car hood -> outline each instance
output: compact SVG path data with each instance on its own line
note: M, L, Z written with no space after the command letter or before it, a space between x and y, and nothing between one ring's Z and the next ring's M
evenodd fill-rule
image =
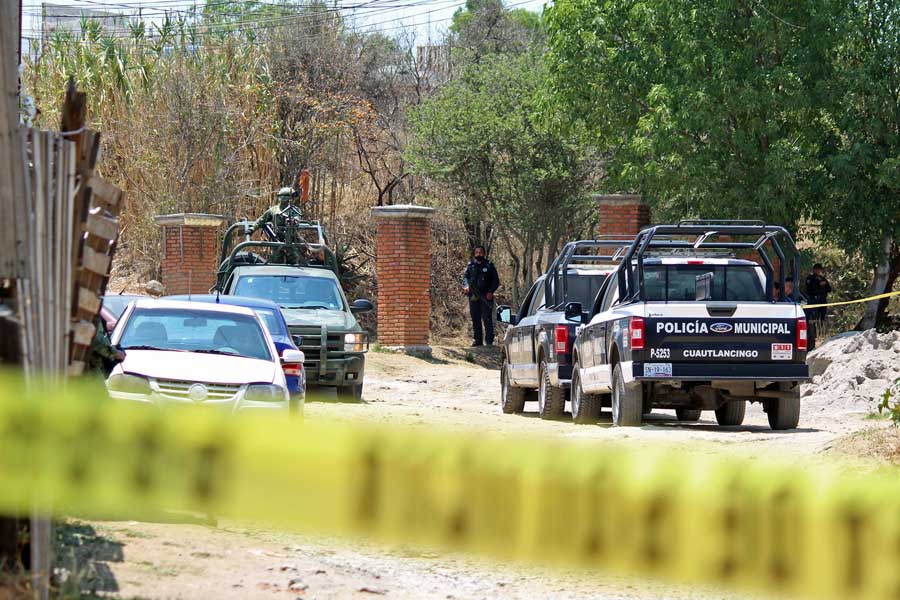
M275 362L250 358L185 352L137 350L127 350L125 359L119 367L125 372L138 374L153 378L197 382L231 384L237 385L254 382L275 382Z
M330 330L334 329L351 330L358 329L357 321L352 313L337 310L317 309L286 309L282 308L282 313L289 327L292 326L308 326L313 325L318 326L325 325Z

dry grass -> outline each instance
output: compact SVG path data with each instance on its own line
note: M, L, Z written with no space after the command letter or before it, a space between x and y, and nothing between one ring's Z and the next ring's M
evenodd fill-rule
M854 433L838 441L831 449L837 455L855 460L871 461L893 465L900 465L900 427L891 426L888 422L883 422ZM876 423L879 419L873 419Z

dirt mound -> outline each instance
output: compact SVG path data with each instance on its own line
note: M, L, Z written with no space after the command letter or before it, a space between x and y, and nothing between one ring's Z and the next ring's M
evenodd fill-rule
M831 413L868 412L876 410L885 390L900 377L900 332L896 331L880 335L874 330L844 334L828 340L809 354L808 361L812 382L802 386L803 404L814 410L827 411Z

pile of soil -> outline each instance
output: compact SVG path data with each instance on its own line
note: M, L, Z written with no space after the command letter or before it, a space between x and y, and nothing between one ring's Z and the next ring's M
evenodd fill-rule
M876 411L886 389L895 384L900 376L900 331L881 334L874 330L862 332L851 332L829 339L808 355L811 383L802 386L803 403L808 409L824 411L834 414Z

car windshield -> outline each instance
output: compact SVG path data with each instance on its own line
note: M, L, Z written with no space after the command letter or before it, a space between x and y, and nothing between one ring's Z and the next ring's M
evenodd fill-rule
M258 320L251 316L193 309L161 308L135 308L128 320L118 343L126 351L130 349L161 350L224 354L264 360L273 360Z
M716 301L761 302L766 300L762 267L749 265L697 265L645 265L644 270L644 287L647 301L681 302L688 301Z
M102 305L113 314L116 319L120 318L128 304L136 299L136 297L131 295L106 295L102 297Z
M239 278L233 293L236 295L260 298L270 300L285 308L310 308L344 310L344 303L336 281L330 278L309 276L268 276L247 275Z

